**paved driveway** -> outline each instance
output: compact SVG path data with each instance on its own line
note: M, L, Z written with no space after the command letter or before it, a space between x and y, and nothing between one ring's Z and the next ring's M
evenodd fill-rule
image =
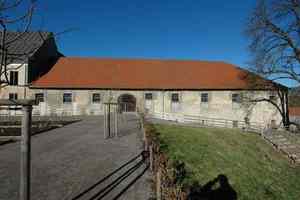
M90 117L80 122L76 123L32 137L32 200L72 200L77 195L104 177L112 171L141 152L142 148L141 143L141 133L138 127L137 117L134 115L126 115L120 122L121 137L109 139L107 140L103 139L103 121L102 117ZM0 147L0 200L18 200L20 147L19 143L6 144ZM148 199L150 189L146 173L132 186L125 193L120 199L126 199L130 200L139 199ZM116 188L106 196L106 199L111 199L129 183L140 172L145 168L144 164L128 178L118 184ZM104 183L95 188L86 195L76 199L88 199L109 183ZM119 172L115 177L120 175L124 172ZM128 166L124 171L132 167ZM138 160L132 163L138 163Z

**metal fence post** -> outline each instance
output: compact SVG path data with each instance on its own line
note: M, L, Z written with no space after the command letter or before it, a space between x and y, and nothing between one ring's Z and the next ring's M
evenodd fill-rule
M21 142L21 160L20 179L20 200L30 200L30 186L31 156L31 126L32 110L32 106L30 105L24 105L22 106L23 116L22 120L21 137L22 137Z

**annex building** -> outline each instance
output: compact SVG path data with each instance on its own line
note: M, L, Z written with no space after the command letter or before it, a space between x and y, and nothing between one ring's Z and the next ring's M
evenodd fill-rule
M65 57L58 52L55 42L51 34L44 33L45 39L39 41L40 47L20 66L21 61L15 61L10 64L9 70L10 84L0 90L0 98L7 98L14 99L19 98L36 99L38 104L34 109L33 113L37 115L102 115L104 107L103 103L110 101L120 103L120 110L124 112L144 112L149 113L156 117L175 120L182 115L191 115L242 121L249 123L280 124L280 114L273 106L266 102L252 103L246 102L241 98L245 96L271 98L277 98L273 91L252 88L244 78L247 71L231 64L222 62L202 61L143 59L121 59ZM31 36L34 32L28 35L29 44L37 39ZM2 113L3 114L19 114L15 112Z

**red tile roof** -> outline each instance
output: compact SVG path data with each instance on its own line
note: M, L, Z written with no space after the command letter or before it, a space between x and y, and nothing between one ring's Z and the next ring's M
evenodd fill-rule
M300 107L290 107L289 110L289 115L292 116L300 116Z
M93 58L78 58L64 57L59 59L50 71L36 81L32 83L32 88L101 88L105 89L109 88L116 89L201 89L248 89L246 81L242 78L247 72L231 64L220 62L198 61L176 60L162 60L140 59L115 59Z

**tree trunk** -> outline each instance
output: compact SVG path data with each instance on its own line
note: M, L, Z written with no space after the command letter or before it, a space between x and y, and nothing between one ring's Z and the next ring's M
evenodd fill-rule
M286 111L285 109L286 113L285 111L286 117L286 122L285 129L288 130L290 129L290 125L289 112L289 106L288 95L288 91L285 91L284 96L285 94L285 101Z

